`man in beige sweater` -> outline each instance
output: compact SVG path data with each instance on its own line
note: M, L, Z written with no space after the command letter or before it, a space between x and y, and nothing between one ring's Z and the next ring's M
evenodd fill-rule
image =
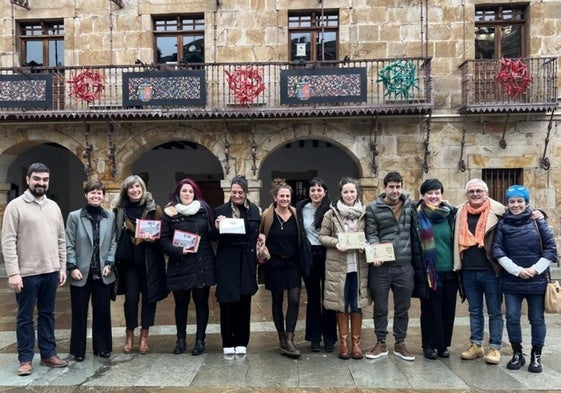
M68 361L59 358L56 351L56 342L54 334L54 314L57 286L62 286L66 280L66 249L64 223L59 206L45 195L49 187L50 170L42 163L34 163L28 169L26 179L28 189L20 196L9 203L4 211L2 231L2 249L10 288L15 292L18 308L16 331L17 336L19 367L17 371L18 375L31 375L35 342L34 319L34 310L37 306L37 339L41 357L41 365L58 368L68 366Z

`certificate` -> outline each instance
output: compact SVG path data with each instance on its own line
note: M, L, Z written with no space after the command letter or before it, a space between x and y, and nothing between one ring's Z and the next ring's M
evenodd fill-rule
M136 221L135 234L135 238L142 239L160 239L161 224L161 220L155 220L137 219Z
M219 230L220 234L246 234L245 227L245 223L243 219L237 218L225 218L220 221L219 226Z
M348 250L355 249L364 249L366 241L365 234L364 232L342 232L338 234L338 240L339 246Z
M365 249L366 257L367 262L370 263L380 261L395 261L395 255L393 245L392 243L379 243L375 244L371 244L367 245Z
M172 241L172 245L177 247L186 248L191 252L197 252L200 240L200 236L197 234L189 232L179 230L175 229Z

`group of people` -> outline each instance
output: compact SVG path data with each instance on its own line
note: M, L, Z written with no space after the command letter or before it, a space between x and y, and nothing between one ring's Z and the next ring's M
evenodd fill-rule
M134 174L125 179L113 211L103 208L105 185L96 179L84 184L85 207L70 213L65 226L58 204L46 197L51 173L44 164L36 163L27 168L27 191L6 206L2 229L2 245L9 285L16 294L17 306L18 375L31 375L35 344L34 311L37 307L37 338L42 366L65 367L69 362L57 355L54 333L54 311L57 286L70 282L72 319L70 353L76 362L85 360L88 304L92 303L92 344L94 356L109 357L112 351L110 301L123 294L126 326L124 353L135 351L135 328L140 327L139 354L149 353L149 328L155 324L156 304L171 292L175 302L176 343L172 353L181 354L187 350L187 324L189 304L192 296L196 315L196 336L190 353L195 356L204 353L211 287L216 285L215 295L219 304L223 355L246 355L250 336L251 298L257 291L257 262L263 263L265 286L272 296L272 315L282 353L295 359L302 355L294 342L303 279L307 294L305 338L314 352L333 352L339 340L339 359L375 359L387 356L389 291L394 298L393 353L406 361L416 359L405 344L412 298L420 298L423 355L428 359L449 358L458 292L468 301L470 320L470 346L460 357L467 360L485 356L486 363L499 364L503 329L502 300L505 295L507 330L514 354L506 368L519 370L526 362L522 349L521 318L522 301L526 298L531 328L531 357L528 370L541 373L541 352L545 341L544 296L549 264L558 258L554 238L542 212L530 209L528 188L515 185L506 190L506 207L489 197L486 183L479 179L470 179L465 188L466 202L456 208L443 199L444 187L438 179L425 179L420 188L421 200L415 203L402 191L403 179L397 171L385 175L383 192L371 203L362 205L358 180L346 177L340 180L337 199L331 202L325 182L317 177L310 181L307 198L293 206L293 190L285 181L275 180L272 190L273 203L261 213L261 209L248 199L249 185L243 175L232 178L229 201L214 210L207 204L197 183L188 177L179 181L163 209L157 204L141 178ZM362 309L372 304L376 344L363 354L361 346ZM139 236L137 226L143 219L161 223L156 233ZM483 298L489 315L489 348L486 356L483 347L484 318ZM378 258L373 248L390 245L392 258Z

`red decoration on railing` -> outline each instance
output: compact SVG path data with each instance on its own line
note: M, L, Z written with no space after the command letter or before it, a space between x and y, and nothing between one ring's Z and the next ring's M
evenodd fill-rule
M93 102L95 99L99 99L104 89L104 76L97 72L90 69L84 69L79 73L75 74L68 82L73 86L69 95L73 95L89 103Z
M501 64L501 68L498 74L498 79L503 86L508 95L514 98L524 92L532 81L527 65L520 59L501 58L500 60Z
M226 73L228 80L228 85L238 103L245 105L253 103L256 97L264 91L265 87L260 70L251 66L248 66L244 68L238 67L233 72L223 71Z

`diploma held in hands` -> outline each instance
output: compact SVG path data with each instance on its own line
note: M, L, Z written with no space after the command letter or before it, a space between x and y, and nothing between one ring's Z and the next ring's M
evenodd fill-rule
M365 249L366 257L367 262L370 263L380 261L388 262L395 261L395 255L393 245L392 243L379 243L377 244L371 244L367 245Z
M339 246L348 250L355 249L364 249L366 241L365 234L364 232L342 232L338 234L338 240Z
M220 234L245 234L245 224L243 219L235 218L225 218L220 221L219 226L219 230Z
M135 238L142 239L160 239L161 222L160 220L153 220L137 219L136 221L135 234Z
M173 246L185 248L189 249L190 252L197 252L200 240L200 236L194 233L178 230L176 229L173 236L172 243Z

